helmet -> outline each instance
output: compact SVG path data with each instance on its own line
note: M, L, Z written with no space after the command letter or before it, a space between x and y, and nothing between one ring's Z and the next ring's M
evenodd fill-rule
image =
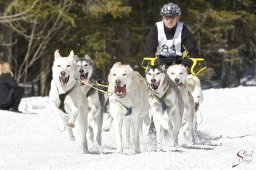
M170 16L169 17L181 15L181 11L178 5L173 3L169 3L162 6L164 7L161 8L160 15L163 16L168 16L166 17Z

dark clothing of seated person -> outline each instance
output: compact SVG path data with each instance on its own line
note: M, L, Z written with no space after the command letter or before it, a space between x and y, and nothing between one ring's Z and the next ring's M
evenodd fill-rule
M18 109L21 99L24 93L24 88L19 86L17 82L14 78L10 69L10 67L9 63L4 63L0 65L0 109L4 110L8 110L16 112L20 112Z

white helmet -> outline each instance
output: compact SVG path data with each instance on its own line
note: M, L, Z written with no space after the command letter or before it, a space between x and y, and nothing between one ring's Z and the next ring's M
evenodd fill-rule
M168 16L170 17L177 16L181 15L181 11L178 5L173 3L169 3L164 5L163 6L161 9L160 14L161 16L165 16L169 17Z

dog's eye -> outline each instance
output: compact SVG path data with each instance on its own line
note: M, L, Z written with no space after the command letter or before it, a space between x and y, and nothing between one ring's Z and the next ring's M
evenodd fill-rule
M111 74L114 76L116 76L116 74Z
M159 75L160 73L161 72L157 72L156 75Z
M71 65L67 65L67 67L71 67Z
M180 75L184 74L182 73L181 71Z
M149 73L147 74L151 76L153 74Z
M126 76L128 74L124 73L123 76Z
M174 75L173 71L171 74Z
M56 66L60 67L62 66L58 65Z
M89 64L85 64L86 68L88 65Z

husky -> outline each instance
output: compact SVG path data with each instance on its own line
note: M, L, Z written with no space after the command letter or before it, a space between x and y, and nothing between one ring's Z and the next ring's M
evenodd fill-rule
M76 118L78 118L78 122L79 124L82 137L82 143L83 153L88 153L88 148L86 136L87 128L88 101L81 91L79 80L79 74L78 74L75 62L75 56L73 51L71 51L68 57L62 57L59 52L57 49L54 54L54 62L52 68L52 78L49 96L51 109L53 110L60 132L66 130L71 140L75 140L72 129L75 125Z
M188 86L187 79L188 75L187 70L185 66L180 64L176 64L168 67L167 72L167 73L169 76L176 84L181 93L184 104L185 110L183 118L183 123L185 124L183 127L183 132L185 136L188 136L189 135L193 144L195 144L195 126L196 124L195 119L195 115L194 100L192 95L190 91Z
M108 76L108 80L109 84L108 91L110 93L109 98L109 105L110 113L113 119L113 125L117 147L117 152L123 154L123 139L125 139L122 134L122 130L124 126L125 137L128 143L130 139L130 127L132 130L133 142L135 154L140 153L139 136L140 128L142 124L142 117L146 125L149 125L149 121L150 122L148 113L149 111L149 104L147 88L146 82L144 78L137 72L133 70L130 66L125 64L121 64L121 62L116 62L112 67Z
M104 94L103 94L93 87L93 85L95 82L92 77L94 70L95 67L93 62L90 57L90 56L86 55L82 58L80 58L76 60L76 64L80 75L80 83L83 94L88 98L89 105L88 122L88 135L91 141L94 142L94 139L97 143L97 145L101 146L101 141L102 137L101 136L103 120L103 116L105 100Z
M187 80L188 86L191 93L193 97L194 101L194 107L196 116L195 117L195 131L197 130L198 120L198 111L200 106L203 101L203 95L201 87L200 79L196 76L192 75L188 75ZM201 122L202 120L202 114L201 116Z
M177 147L178 143L178 137L179 131L182 126L182 118L184 110L184 106L181 94L178 89L174 82L170 79L166 72L165 66L157 65L159 66L148 66L145 71L146 75L146 80L148 85L149 91L150 112L152 115L155 126L156 133L157 137L157 148L161 147L162 139L164 136L164 130L171 133L172 139L172 145Z
M196 113L199 109L199 107L203 101L203 95L201 87L200 79L196 76L192 75L188 75L187 80L188 86L191 93L193 97L195 106L195 111Z

